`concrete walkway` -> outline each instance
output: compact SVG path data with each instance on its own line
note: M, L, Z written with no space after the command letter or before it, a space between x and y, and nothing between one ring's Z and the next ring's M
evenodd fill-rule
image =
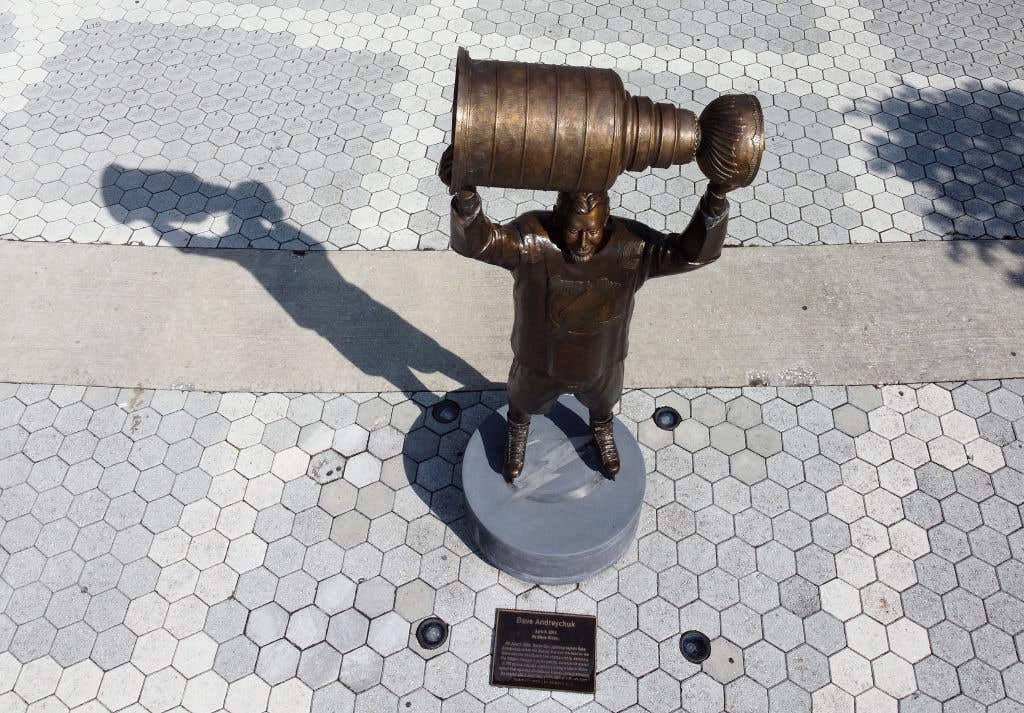
M511 278L503 271L447 253L421 252L292 252L249 250L201 250L2 242L0 246L0 381L289 392L318 392L477 388L504 381L510 360ZM982 242L958 250L956 244L939 242L822 247L729 249L718 264L686 276L651 281L640 294L634 319L627 373L627 386L894 383L1024 376L1024 294L1020 274L1024 257L1018 242Z

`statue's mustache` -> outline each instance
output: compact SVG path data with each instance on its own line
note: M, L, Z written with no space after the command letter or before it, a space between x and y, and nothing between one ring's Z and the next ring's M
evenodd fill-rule
M593 255L593 251L589 250L585 252L581 252L577 250L571 249L569 251L569 255L572 262L579 263L589 262Z

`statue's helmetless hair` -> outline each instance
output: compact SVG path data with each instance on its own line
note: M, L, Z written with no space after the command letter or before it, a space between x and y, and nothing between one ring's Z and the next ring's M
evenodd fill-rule
M581 215L587 214L599 207L603 207L605 214L609 213L609 200L607 192L559 192L555 207L556 211L568 210Z

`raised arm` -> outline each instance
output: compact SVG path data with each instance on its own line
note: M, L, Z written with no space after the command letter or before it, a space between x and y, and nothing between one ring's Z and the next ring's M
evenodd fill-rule
M518 265L521 252L522 238L515 224L501 225L492 222L482 211L480 197L475 188L469 187L457 191L451 202L451 246L454 251L462 255L511 270ZM450 185L451 175L451 146L442 157L438 172L441 179L446 185Z
M676 274L696 269L715 261L721 254L727 231L729 204L723 193L710 186L700 201L698 208L686 229L681 233L665 235L661 240L650 242L644 250L644 278Z

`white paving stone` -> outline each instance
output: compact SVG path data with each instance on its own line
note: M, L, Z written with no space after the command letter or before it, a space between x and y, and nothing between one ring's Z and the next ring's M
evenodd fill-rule
M889 710L908 696L937 701L952 669L967 666L974 695L994 696L987 667L1014 661L1021 529L1019 439L998 445L983 434L964 445L947 435L932 436L929 447L959 446L966 457L951 471L934 458L918 465L880 457L905 434L865 415L859 442L869 444L859 458L830 451L784 450L765 466L765 478L751 486L729 470L679 457L680 438L651 440L660 472L651 475L649 509L638 545L612 570L577 587L530 587L495 571L460 541L460 530L438 519L429 491L410 486L410 479L454 468L459 452L422 448L421 439L436 439L420 405L403 393L345 396L365 406L368 430L361 447L350 453L345 477L322 485L307 474L309 454L294 448L295 463L269 475L175 473L160 465L115 487L121 465L114 462L67 499L68 516L27 531L24 548L3 562L3 620L14 622L8 650L0 654L0 686L16 711L27 701L120 708L136 701L147 710L294 711L339 704L342 710L402 710L403 702L444 699L478 710L504 711L510 705L587 708L592 697L561 697L539 692L509 694L486 685L486 666L495 606L597 614L600 629L598 703L673 710L672 683L683 690L682 701L774 701L798 694L822 710ZM766 426L758 402L784 434L804 426L786 419L790 409L910 414L949 403L982 434L984 411L955 398L967 385L987 400L1000 382L886 387L880 398L855 386L835 393L766 388L670 391L678 409L749 432ZM187 408L246 420L260 403L305 421L337 396L203 394L162 395L151 424L129 437L142 440ZM734 653L704 671L672 657L683 629L701 628ZM72 609L66 594L38 607L60 550L75 556L86 591L78 591L82 609ZM410 646L412 627L430 613L441 615L453 625L450 642L434 657ZM0 503L13 517L0 537L17 536L41 469L4 491ZM140 526L155 530L140 550L122 563L103 551ZM410 454L383 468L371 449L384 430ZM655 400L626 395L635 430L644 438ZM503 394L459 394L475 424ZM975 442L997 450L1003 462L993 473L966 458ZM46 402L48 396L11 386L0 410ZM113 409L98 392L88 403L69 391L60 408ZM1020 691L1008 684L995 701L1012 710ZM66 621L76 615L104 625L98 635ZM257 495L249 486L279 476L281 485ZM76 473L60 470L45 487L56 488ZM277 625L263 626L258 612L277 612ZM50 626L56 631L51 645L38 645ZM228 444L226 428L209 449ZM839 415L835 427L856 425ZM816 437L828 441L832 426Z

